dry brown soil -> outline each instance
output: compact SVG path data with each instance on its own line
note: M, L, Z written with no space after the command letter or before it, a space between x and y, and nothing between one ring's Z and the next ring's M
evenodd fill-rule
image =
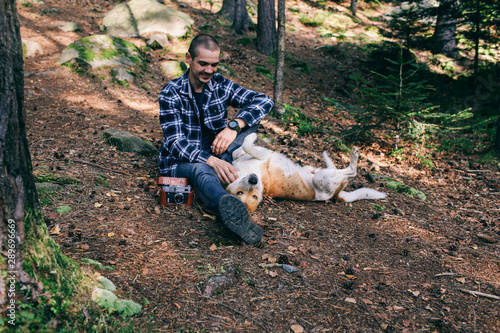
M40 42L45 53L25 60L25 91L28 136L35 176L72 177L80 182L76 185L65 185L57 192L43 197L43 210L48 228L67 256L77 261L83 258L94 259L113 269L100 270L81 264L112 280L118 287L117 295L143 303L143 312L133 320L139 326L148 321L161 332L287 332L291 331L326 332L500 332L500 267L499 172L495 166L476 164L477 157L424 151L432 158L435 168L422 167L411 142L404 142L404 161L390 155L394 142L381 130L372 141L348 143L359 145L362 152L358 174L349 189L363 185L388 192L388 199L375 202L363 201L348 204L333 202L297 202L266 199L252 218L264 229L263 242L257 246L246 245L220 224L193 208L160 206L156 179L158 175L155 159L118 151L103 140L102 133L107 128L124 129L152 142L158 147L161 139L157 101L160 88L172 78L164 77L159 68L160 59L183 59L187 43L175 40L166 51L151 51L151 73L142 84L125 87L87 76L79 76L57 65L56 60L63 49L77 38L99 33L99 22L112 5L111 1L91 0L78 2L49 0L29 8L18 4L23 38ZM288 15L289 25L295 30L287 35L287 51L311 66L311 75L290 68L286 75L285 102L295 106L332 128L332 134L340 134L353 124L352 117L325 104L322 97L338 98L335 88L341 87L350 70L364 64L356 55L345 52L338 59L322 53L314 29L301 25L296 16ZM188 0L181 10L195 17L194 33L207 22L214 25L213 33L220 34L224 60L236 73L233 79L244 86L272 95L273 84L269 79L255 73L254 66L271 66L266 57L258 53L254 43L242 48L229 27L214 24L217 16L207 3ZM288 128L269 116L260 131L274 139L266 145L301 163L322 166L321 153L327 149L340 167L348 164L347 153L318 135L298 137L293 126ZM206 281L229 265L238 267L235 283L207 299L201 296ZM369 174L390 176L427 194L426 202L386 188L381 180L369 181ZM76 21L83 30L75 33L60 31L55 24ZM274 263L287 263L298 268L298 272L288 273ZM65 205L72 207L70 213L58 214L56 208ZM295 2L291 5L307 10L307 3ZM481 292L487 296L472 295L465 290ZM41 10L58 8L57 14Z

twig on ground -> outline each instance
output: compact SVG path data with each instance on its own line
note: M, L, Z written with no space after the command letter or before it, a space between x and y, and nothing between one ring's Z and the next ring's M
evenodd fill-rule
M112 172L128 176L132 176L131 174L121 171L112 169L110 168L89 162L78 160L69 160L69 161L77 163L84 164L92 166L106 170Z
M450 272L447 272L443 273L437 274L433 277L449 276L453 276L462 275L462 274Z
M500 297L495 295L483 293L481 292L471 290L460 288L461 291L467 293L471 294L475 296L480 296L493 299L500 300Z

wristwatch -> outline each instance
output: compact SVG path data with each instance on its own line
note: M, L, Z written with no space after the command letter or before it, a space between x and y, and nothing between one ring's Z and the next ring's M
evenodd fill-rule
M234 130L238 133L240 133L241 129L238 122L235 120L231 120L230 122L229 120L228 127L229 129Z

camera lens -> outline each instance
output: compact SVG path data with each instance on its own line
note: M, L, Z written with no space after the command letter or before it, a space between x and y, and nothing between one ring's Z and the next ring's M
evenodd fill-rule
M184 195L180 193L176 193L178 194L175 194L173 200L174 198L174 203L178 204L182 204L184 201Z

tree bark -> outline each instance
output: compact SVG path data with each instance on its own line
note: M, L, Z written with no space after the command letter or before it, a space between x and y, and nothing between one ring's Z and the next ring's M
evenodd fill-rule
M357 0L351 0L351 3L350 8L353 15L354 16L356 16L357 8Z
M0 221L0 251L7 254L6 267L0 267L0 308L4 309L7 303L11 304L16 296L11 290L12 281L23 284L32 284L30 277L24 270L23 265L22 246L25 240L24 219L27 210L39 212L38 201L35 187L31 172L31 162L26 135L25 119L26 115L23 107L24 93L22 46L15 0L0 0L1 9L0 14L0 65Z
M274 0L258 0L258 13L257 36L257 50L261 53L268 55L273 54L276 50L277 42L276 31L276 27L275 4Z
M438 14L435 28L434 37L433 54L442 53L454 57L458 55L457 48L456 31L459 12L459 0L441 0L438 10Z
M494 149L495 147L496 152L500 154L500 97L500 91L497 90L497 94L499 94L499 95L497 95L498 112L497 127L495 143Z
M285 39L285 25L286 21L285 10L285 0L278 0L278 18L277 43L276 66L275 71L274 94L274 101L275 105L274 108L277 113L282 114L284 113L283 102L284 71Z
M244 32L249 30L252 26L252 22L248 13L246 6L246 0L223 0L222 9L217 13L225 18L229 20L233 26L234 31L238 34L242 34Z

